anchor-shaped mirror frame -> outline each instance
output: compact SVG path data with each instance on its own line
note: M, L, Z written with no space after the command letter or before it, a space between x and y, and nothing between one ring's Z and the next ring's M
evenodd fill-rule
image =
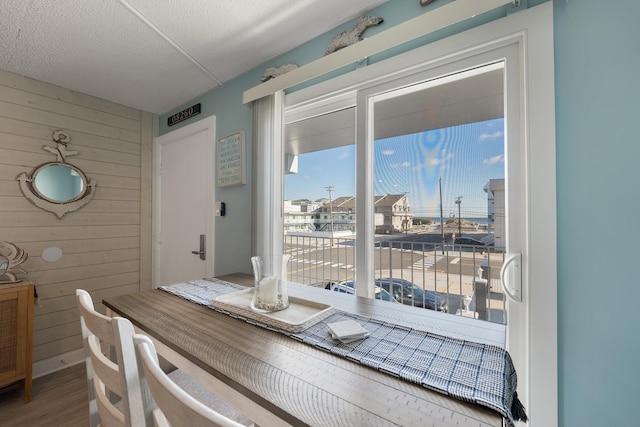
M34 205L42 209L54 213L60 220L67 213L75 211L86 205L93 198L95 191L96 183L94 179L89 180L81 169L74 165L66 162L66 157L78 155L78 151L67 151L67 145L70 140L69 134L61 130L55 130L52 135L53 142L56 142L56 147L44 146L43 150L49 152L57 157L57 161L44 163L35 168L29 176L24 172L19 175L17 179L20 184L20 188L25 197L31 201ZM78 175L82 180L84 187L77 195L72 198L65 200L56 200L48 197L39 190L35 184L37 175L43 170L52 166L63 166L70 169Z

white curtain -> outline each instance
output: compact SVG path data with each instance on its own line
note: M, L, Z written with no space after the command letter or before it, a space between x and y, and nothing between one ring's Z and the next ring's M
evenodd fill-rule
M261 256L283 254L283 248L283 140L283 115L284 93L280 91L252 102L253 122L253 135L252 186L253 190L252 201L252 254Z

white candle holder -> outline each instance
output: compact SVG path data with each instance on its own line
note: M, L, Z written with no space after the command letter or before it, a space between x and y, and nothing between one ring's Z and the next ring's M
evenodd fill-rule
M281 255L277 256L255 256L251 258L254 275L254 294L250 306L253 311L263 313L279 311L289 307L289 302L286 285L287 271L287 266L291 257L288 255Z

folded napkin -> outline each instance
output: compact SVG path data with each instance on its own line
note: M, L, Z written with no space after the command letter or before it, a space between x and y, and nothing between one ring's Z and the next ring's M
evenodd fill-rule
M352 320L346 320L327 324L329 334L334 338L346 344L355 341L363 339L369 336L369 332L358 323Z

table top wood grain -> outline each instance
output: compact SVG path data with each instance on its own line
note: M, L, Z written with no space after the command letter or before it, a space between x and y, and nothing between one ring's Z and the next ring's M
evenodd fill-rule
M102 302L113 312L127 318L140 329L286 423L298 426L381 426L385 425L418 426L502 426L502 418L496 413L485 408L457 400L417 385L304 344L279 333L258 327L160 290L155 290L109 298ZM371 315L387 307L388 303L347 295L333 295L323 290L291 285L289 293L298 297L317 300L333 301L338 308ZM392 317L403 317L408 324L417 311L410 307L396 307ZM230 275L221 279L243 284L251 284L244 275Z

